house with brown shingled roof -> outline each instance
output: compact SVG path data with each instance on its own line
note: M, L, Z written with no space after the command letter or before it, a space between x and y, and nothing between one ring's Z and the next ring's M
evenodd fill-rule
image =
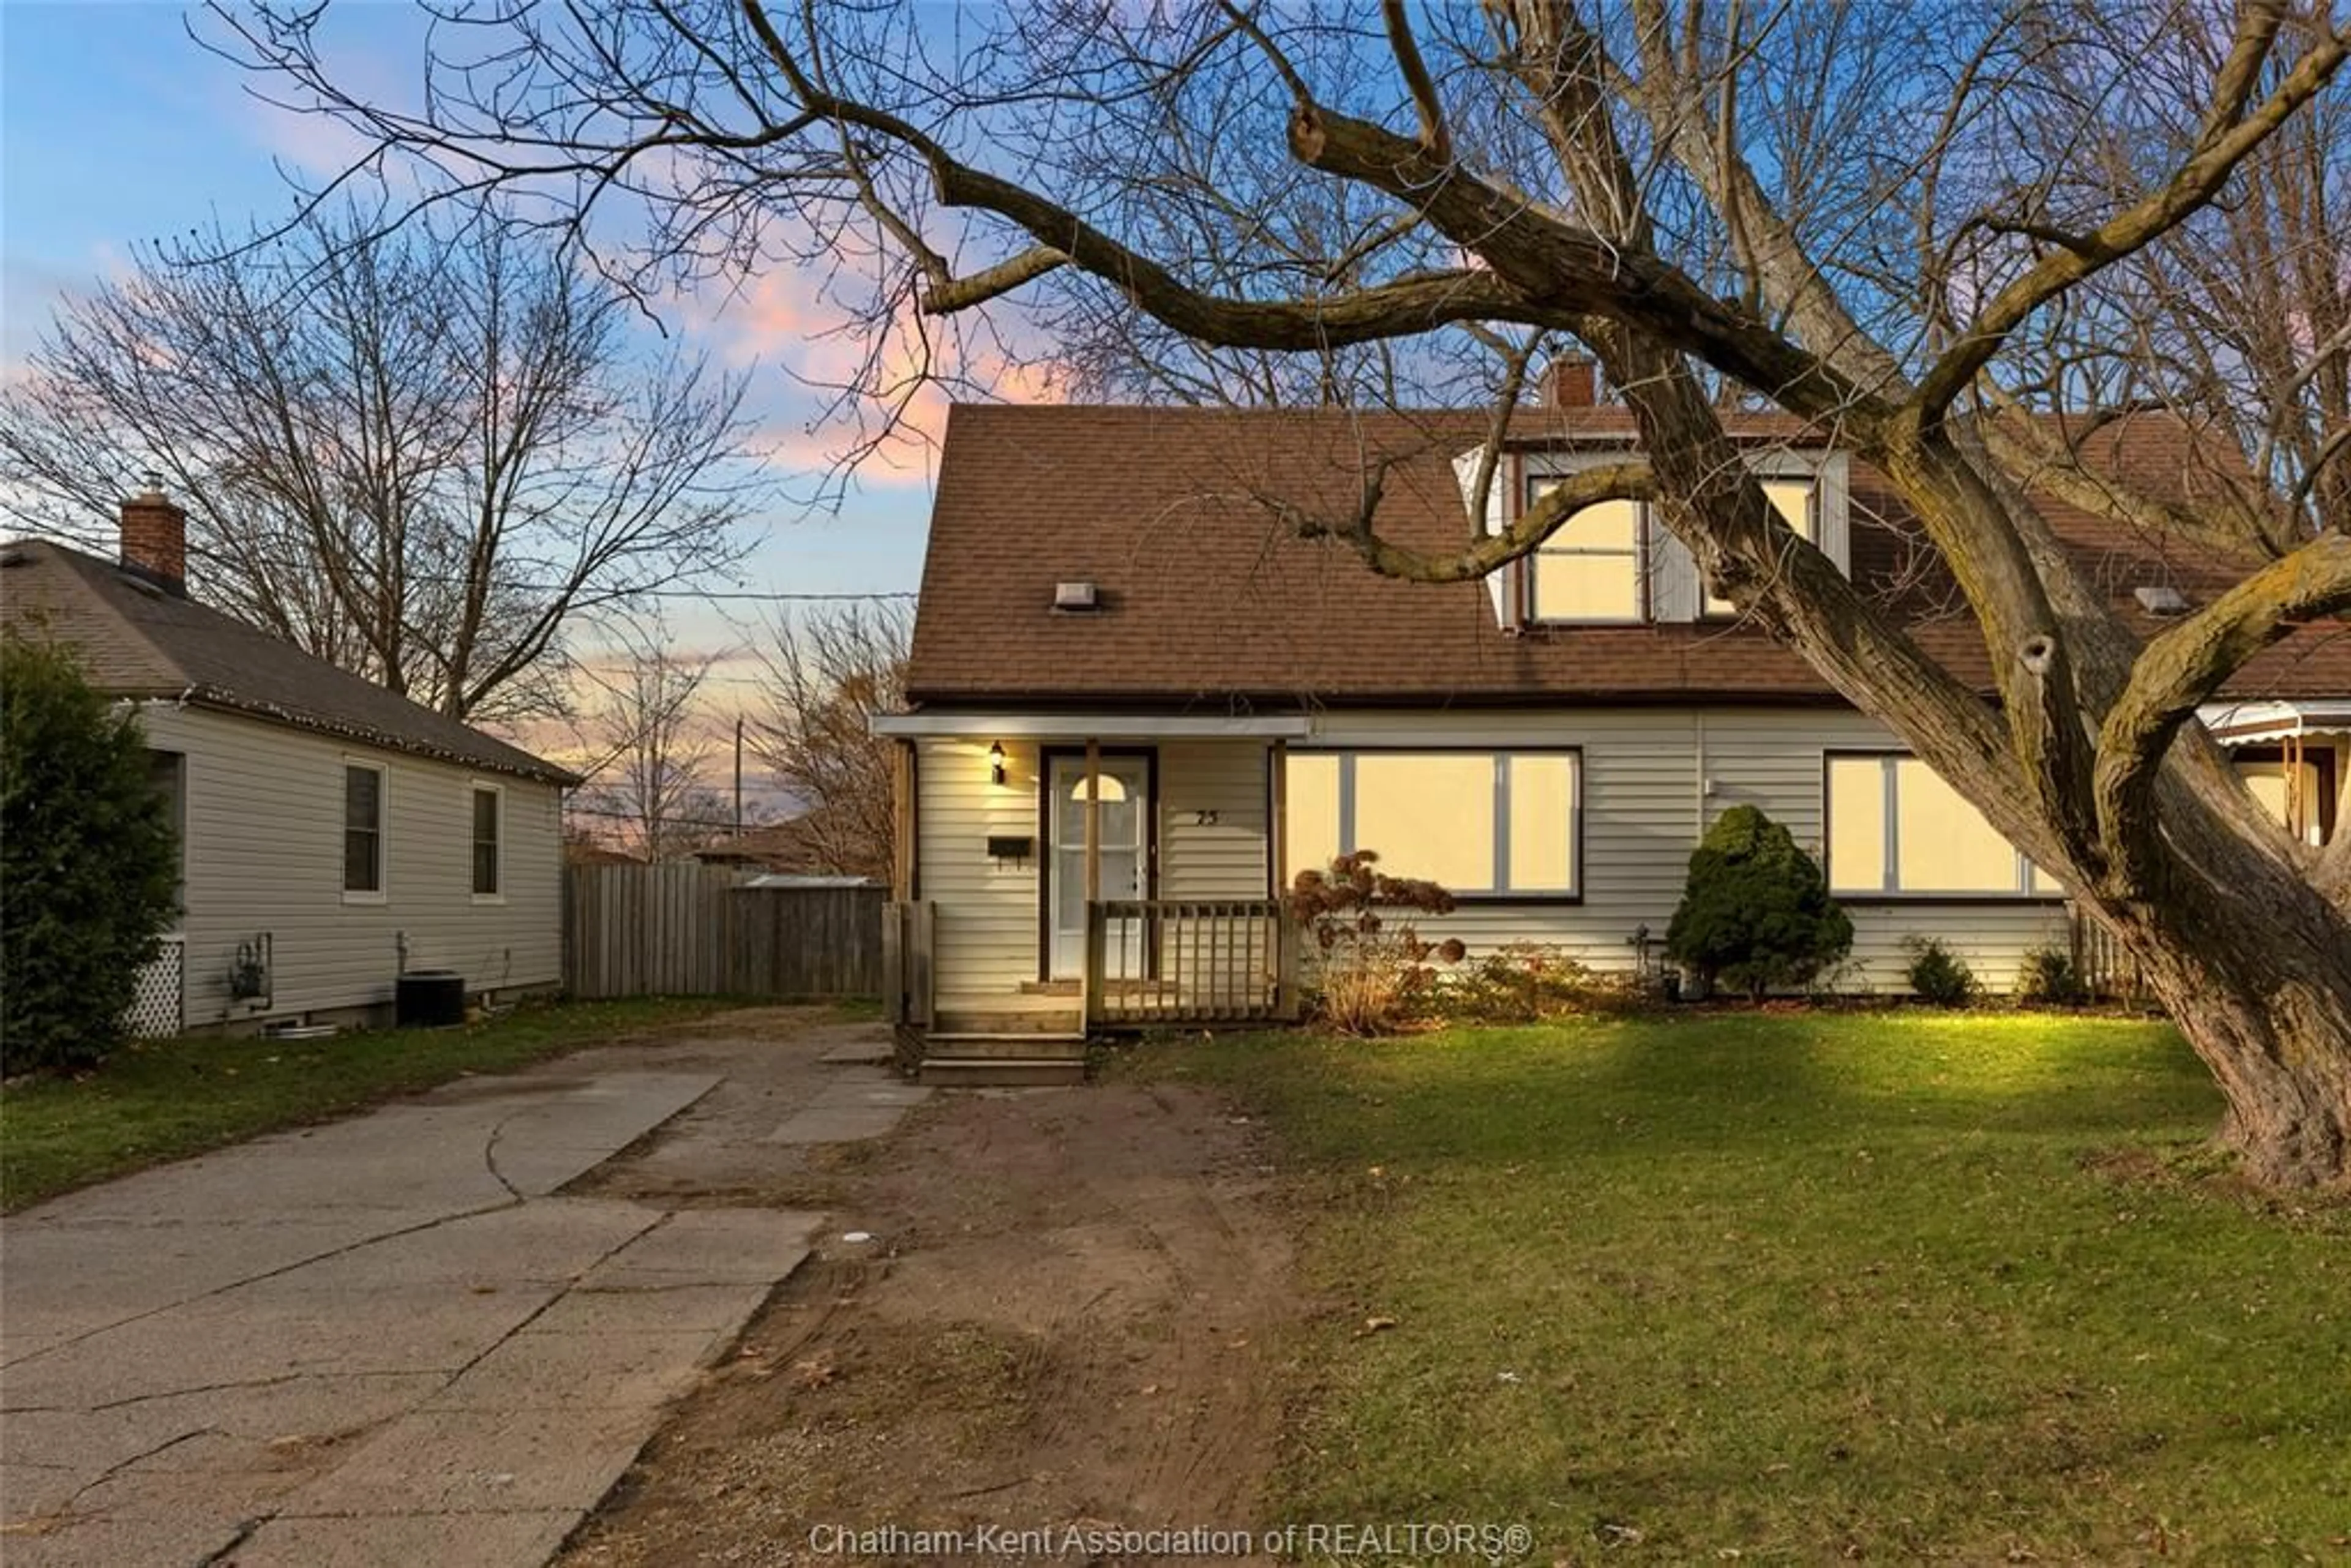
M2065 895L1881 726L1708 591L1689 552L1639 503L1606 503L1576 514L1535 554L1482 580L1437 586L1375 575L1345 540L1300 528L1301 519L1353 517L1378 467L1377 530L1403 547L1447 554L1508 521L1560 475L1625 454L1634 440L1628 414L1571 384L1493 456L1488 515L1469 514L1487 429L1483 414L1071 406L957 406L947 425L907 683L912 711L874 723L900 742L899 1009L935 1035L933 1059L1047 1061L1092 1026L1259 1017L1281 1008L1286 953L1271 902L1298 872L1348 851L1375 849L1386 872L1437 880L1458 895L1458 913L1424 925L1481 951L1517 941L1549 944L1597 968L1630 967L1656 949L1681 894L1689 852L1719 812L1749 802L1781 821L1821 859L1857 931L1849 985L1901 989L1907 936L1938 937L1993 988L2008 988L2028 949L2069 939ZM1990 691L1988 657L1953 583L1889 484L1782 414L1731 422L1772 504L1958 674ZM2206 716L2258 795L2314 839L2333 833L2351 776L2351 625L2308 626L2253 661ZM2233 581L2229 565L2050 501L2042 509L2108 596L2145 632ZM2103 432L2094 458L2190 501L2207 477L2176 422L2134 416Z
M109 560L44 539L0 543L0 622L10 634L66 643L97 689L133 706L181 833L182 915L160 959L145 972L130 1022L138 1034L316 1023L390 1022L401 976L444 971L470 996L503 999L561 985L561 794L577 778L521 749L315 657L275 636L186 597L184 514L152 492L123 504L121 558Z

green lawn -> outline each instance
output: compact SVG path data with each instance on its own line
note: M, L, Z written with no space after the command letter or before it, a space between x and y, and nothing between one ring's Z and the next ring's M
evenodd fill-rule
M2351 1547L2351 1208L2275 1209L2179 1173L2217 1117L2217 1094L2175 1034L2158 1024L2031 1016L1719 1015L1682 1019L1471 1030L1374 1044L1298 1036L1151 1047L1134 1070L1222 1084L1270 1119L1310 1216L1304 1268L1328 1310L1309 1332L1306 1396L1272 1509L1283 1521L1466 1521L1531 1525L1538 1561L2342 1562Z
M486 1022L444 1030L370 1031L308 1042L201 1037L127 1044L98 1071L72 1079L29 1078L0 1088L0 1208L12 1211L62 1191L277 1129L320 1120L473 1072L497 1071L737 1004L695 998L531 1006Z

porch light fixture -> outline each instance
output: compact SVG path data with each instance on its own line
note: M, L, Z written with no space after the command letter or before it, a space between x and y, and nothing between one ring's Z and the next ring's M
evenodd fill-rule
M991 783L1001 787L1006 781L1006 761L1005 753L1001 741L991 743L988 754Z

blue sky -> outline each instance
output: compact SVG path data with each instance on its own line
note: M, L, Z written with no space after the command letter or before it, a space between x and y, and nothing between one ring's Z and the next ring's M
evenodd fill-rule
M20 368L60 298L125 266L134 244L219 223L232 228L284 213L289 197L278 162L317 172L334 163L340 141L330 129L257 102L241 73L189 38L185 7L126 0L0 2L0 374ZM808 517L797 505L781 504L759 522L741 586L760 591L838 593L912 590L917 581L930 493L920 458L863 476L836 516ZM826 444L805 430L807 398L797 394L786 369L810 361L801 329L816 309L809 286L796 278L759 279L747 302L708 322L671 324L730 364L753 366L753 402L781 452L788 488L806 495L813 480L791 484L793 457ZM388 1L336 6L332 20L349 47L392 78L414 76L413 13ZM708 647L738 636L717 613L673 604L670 618L684 636Z

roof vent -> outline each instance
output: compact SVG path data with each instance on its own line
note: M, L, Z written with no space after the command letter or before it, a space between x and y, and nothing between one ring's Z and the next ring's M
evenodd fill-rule
M2168 585L2140 586L2134 591L2134 596L2144 610L2157 616L2174 617L2186 613L2189 607L2185 596L2175 587Z
M1056 612L1069 613L1090 613L1097 612L1102 606L1099 586L1092 580L1067 580L1055 583L1053 607Z

